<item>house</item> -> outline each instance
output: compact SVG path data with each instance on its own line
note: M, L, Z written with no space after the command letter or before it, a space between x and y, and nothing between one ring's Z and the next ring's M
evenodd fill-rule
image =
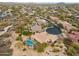
M36 21L39 25L47 25L47 21L43 19L37 18Z
M68 32L73 29L78 29L76 27L72 26L73 25L67 22L68 21L63 21L59 20L59 18L58 17L54 17L50 16L50 17L54 22L58 24L62 24L64 29L68 31L66 32Z
M68 34L68 35L71 41L72 40L74 42L79 42L79 32L73 31L72 32Z
M52 20L57 22L58 20L59 22L59 18L54 16L50 16L50 17Z
M77 19L79 22L79 16L75 16Z
M33 32L41 32L42 31L42 27L37 24L34 24L31 28Z
M7 16L12 16L11 10L6 10L8 11L0 12L0 18L3 18Z
M69 23L65 21L61 24L63 24L64 29L68 31L68 32L72 29L74 29L74 27Z
M3 18L7 16L8 15L4 12L3 12L1 13L0 14L0 18Z
M51 42L53 42L57 40L59 38L55 35L53 35L46 33L48 32L43 32L39 33L36 33L30 37L36 40L41 43L47 42L51 40Z

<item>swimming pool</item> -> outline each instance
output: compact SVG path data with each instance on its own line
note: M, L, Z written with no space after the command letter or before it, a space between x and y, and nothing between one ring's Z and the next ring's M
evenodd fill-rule
M26 38L25 44L32 47L33 46L35 46L37 42L36 41L31 39L32 38L28 38L27 40Z
M46 31L47 33L57 35L62 33L61 29L57 26L54 25L54 26L46 29Z

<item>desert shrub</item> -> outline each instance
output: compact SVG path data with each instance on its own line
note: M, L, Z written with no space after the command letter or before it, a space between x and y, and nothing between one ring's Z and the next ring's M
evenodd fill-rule
M61 24L57 24L60 28L64 28L63 25L64 24L59 23Z
M59 52L60 50L59 49L54 47L52 51L55 52Z
M45 43L40 44L40 42L36 48L37 52L44 52L45 49L48 45Z
M73 46L75 49L79 50L79 43L74 43Z
M67 47L72 44L72 41L70 39L66 38L65 38L63 42L65 45Z
M67 55L74 56L75 56L77 52L76 51L73 47L69 47L66 52L67 52Z
M15 39L21 41L22 41L22 37L20 35Z
M65 38L64 43L67 48L66 52L68 54L66 55L73 56L78 55L79 53L79 43L75 42L75 43L68 39L66 39Z

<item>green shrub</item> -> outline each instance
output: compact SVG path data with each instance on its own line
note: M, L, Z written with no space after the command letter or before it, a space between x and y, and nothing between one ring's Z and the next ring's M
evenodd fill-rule
M23 31L22 33L23 35L27 35L27 31Z

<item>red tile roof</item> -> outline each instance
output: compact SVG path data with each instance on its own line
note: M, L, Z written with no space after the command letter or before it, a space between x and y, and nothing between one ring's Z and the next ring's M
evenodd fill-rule
M73 31L72 32L68 34L70 39L74 42L78 42L79 40L79 32Z

